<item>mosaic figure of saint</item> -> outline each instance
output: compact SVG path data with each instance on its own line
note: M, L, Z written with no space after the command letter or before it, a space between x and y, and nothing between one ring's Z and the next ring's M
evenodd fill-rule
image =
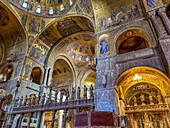
M153 7L157 6L155 5L157 4L153 1L155 0L147 0L147 5Z
M108 44L108 43L104 38L102 41L101 39L100 46L101 44L100 53L103 54L109 51Z

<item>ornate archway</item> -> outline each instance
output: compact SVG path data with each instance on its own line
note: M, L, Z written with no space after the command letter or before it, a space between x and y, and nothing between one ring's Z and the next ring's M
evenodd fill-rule
M120 115L126 115L128 118L129 123L132 128L139 128L137 127L144 128L148 127L150 128L159 127L157 128L165 127L169 127L169 121L167 115L169 112L169 98L168 98L170 90L169 88L170 86L170 81L168 77L162 72L152 67L141 66L139 67L134 67L130 69L126 70L126 71L119 75L115 83L115 87L117 94L117 103L118 111Z

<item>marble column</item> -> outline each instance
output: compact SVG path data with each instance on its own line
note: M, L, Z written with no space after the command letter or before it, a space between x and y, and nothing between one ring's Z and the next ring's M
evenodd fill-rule
M41 122L40 120L41 124L40 122L40 128L43 128L44 124L45 112L43 112L41 118Z
M65 108L64 112L63 123L63 128L66 128L66 120L67 110Z
M28 124L27 123L27 128L30 128L31 120L33 113L29 113Z
M12 127L14 124L14 117L15 119L16 115L11 115L11 125L8 125L7 128L12 128ZM4 125L4 123L2 128L6 128Z
M47 84L47 80L49 67L47 66L45 66L45 70L43 82L43 85L46 85Z
M18 128L22 128L22 123L24 115L25 114L21 114L19 120Z
M162 33L158 22L156 18L156 12L154 9L153 11L149 11L148 13L153 24L153 26L155 30L158 37L158 38L161 37L162 37Z
M52 113L52 117L51 128L54 128L54 122L55 118L56 110L53 110Z
M37 128L40 128L42 117L43 112L39 112L38 115L37 119L38 117Z
M165 6L161 8L160 8L158 12L159 16L160 16L165 27L167 31L168 35L170 35L170 23L168 18L165 12L166 12L166 7Z
M62 128L63 115L63 110L60 110L58 116L58 128Z
M48 71L48 78L46 86L47 84L47 86L51 84L52 77L53 71L53 69L51 67Z

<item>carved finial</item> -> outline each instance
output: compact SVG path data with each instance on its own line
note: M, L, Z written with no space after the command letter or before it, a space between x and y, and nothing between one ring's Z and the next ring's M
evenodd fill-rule
M72 89L72 98L70 99L74 100L74 98L75 90L73 86Z
M58 92L56 89L55 94L55 102L57 102L57 98Z
M158 103L161 104L162 104L162 100L160 92L157 96L158 100Z
M69 89L67 89L66 94L66 101L68 101L69 95Z
M60 96L60 102L62 102L64 93L65 92L61 91Z
M25 97L24 106L26 106L27 100L27 94Z
M93 89L93 85L91 83L90 92L90 97L93 98L94 98Z
M44 92L44 96L43 94L41 104L44 104L45 103L45 99L46 95Z
M23 99L23 95L20 100L20 106L22 106Z
M141 94L140 97L142 104L143 105L147 105L143 102L145 101L145 97L144 94Z
M87 88L85 84L84 87L84 99L87 99Z
M32 101L32 105L36 104L35 103L36 96L35 93Z
M80 99L80 95L81 91L80 87L78 85L77 95L77 99Z

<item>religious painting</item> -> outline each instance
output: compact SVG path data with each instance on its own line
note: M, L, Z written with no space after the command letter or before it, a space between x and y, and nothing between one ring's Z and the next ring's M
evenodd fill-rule
M0 26L4 26L8 25L8 24L10 20L8 12L1 6L0 7L0 17L1 15L0 20Z
M94 10L97 10L102 8L102 4L101 1L97 0L92 0L94 6ZM94 5L94 3L95 3L95 4Z
M45 28L45 21L43 20L41 20L41 33Z
M83 12L79 6L80 5L76 5L75 9L76 7L76 13L79 14L83 15Z
M30 23L29 24L29 30L27 30L31 33L37 33L38 31L37 32L38 23L36 23L35 18L32 18Z
M156 4L154 0L145 0L147 1L147 5L151 7L155 7L156 5Z
M23 14L21 22L24 28L25 28L27 20L27 15Z
M29 78L29 74L31 73L32 63L30 62L26 64L24 72L24 78Z
M19 61L15 71L15 76L19 75L21 67L22 67L22 61L20 61L20 63Z
M74 33L79 32L83 30L77 23L77 21L71 18L66 18L64 19L58 23L56 27L60 34L64 37L65 37Z
M163 6L162 0L143 0L144 5L146 10L149 10L155 7L159 6Z
M45 46L38 41L40 40L37 40L33 45L31 50L30 53L30 57L31 57L35 60L40 62L44 64L45 63L45 59L48 53L49 49Z
M83 9L83 10L85 14L89 14L93 11L91 1L89 0L80 0L80 8Z
M105 38L103 38L102 40L101 38L100 45L100 54L107 54L109 51L109 46L107 45L109 45Z
M52 47L56 41L57 42L59 40L58 35L57 35L51 31L49 30L45 30L39 37L40 40L50 47Z
M29 36L28 38L29 42L28 46L29 44L29 47L31 47L35 38L33 36Z
M100 9L100 13L99 13L96 15L95 15L97 27L98 31L111 27L112 27L123 24L124 23L140 16L140 14L137 4L137 2L132 2L132 0L128 1L129 2L125 1L124 2L123 0L124 4L120 4L120 2L116 2L108 1L107 4L106 4L101 8ZM117 4L116 8L114 8L115 4ZM106 10L106 8L110 8L110 10ZM96 2L95 5L96 7ZM109 14L107 15L104 14ZM96 0L92 0L94 1Z

